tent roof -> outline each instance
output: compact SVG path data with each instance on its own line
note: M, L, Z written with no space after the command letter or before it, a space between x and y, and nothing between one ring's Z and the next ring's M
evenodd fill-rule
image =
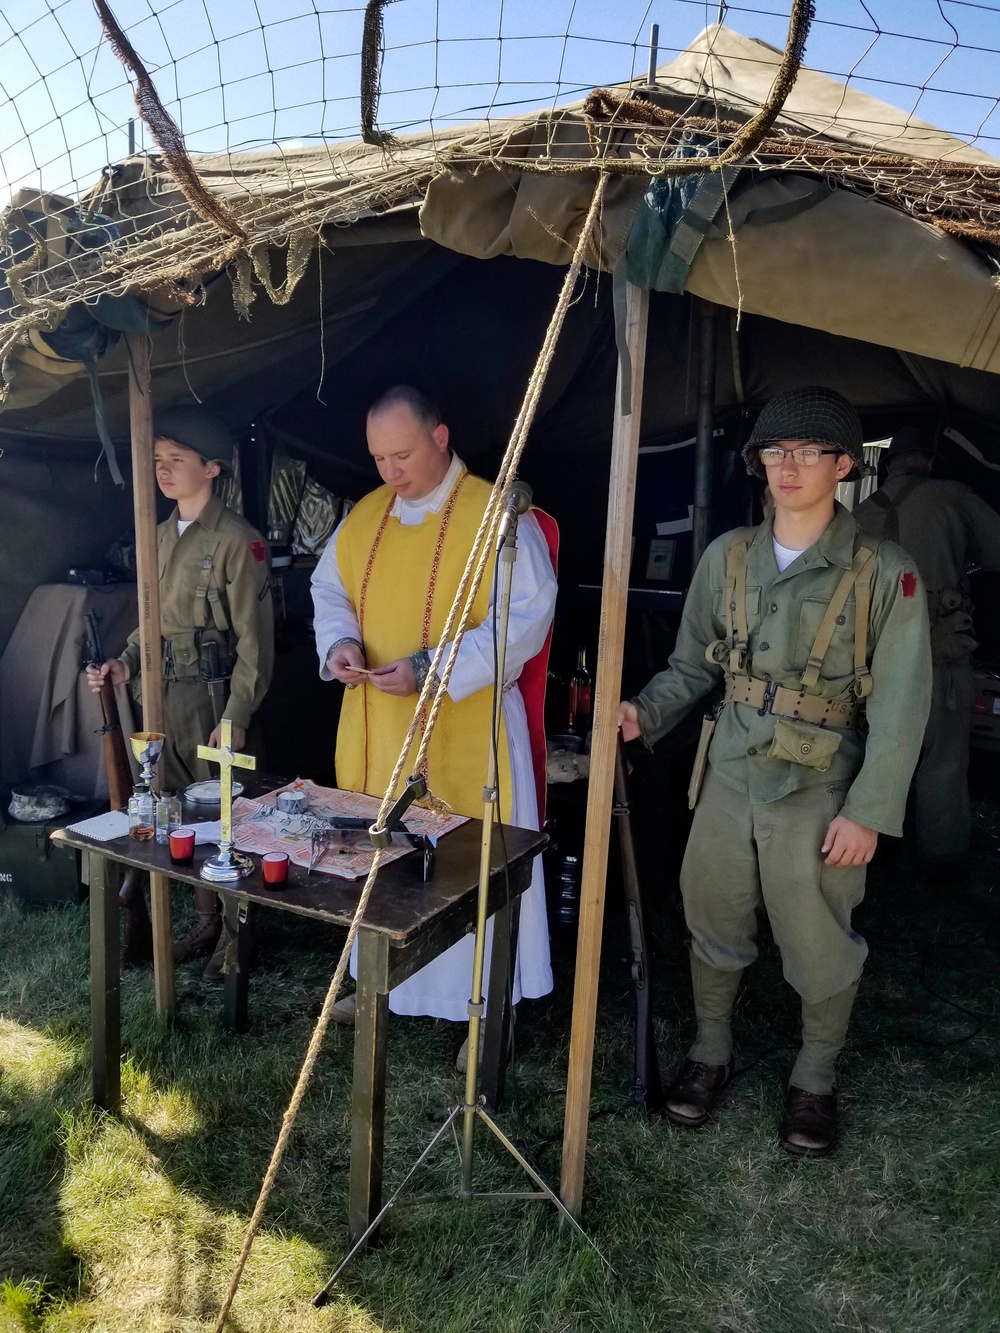
M777 124L793 131L860 146L927 159L948 159L998 167L999 160L907 112L873 97L844 82L803 66L783 107ZM709 100L749 117L756 113L767 99L783 53L768 44L718 24L707 27L678 57L658 70L657 80L680 97Z
M562 105L556 112L536 112L400 136L388 150L359 142L200 155L193 159L211 192L235 204L305 191L320 191L349 199L358 216L382 211L387 196L399 203L415 205L423 196L418 179L451 153L487 160L505 145L547 126L551 122L584 117L583 100ZM914 116L838 80L802 66L777 123L785 129L829 141L932 160L945 159L1000 168L999 160ZM752 117L766 102L783 53L770 45L718 24L707 27L678 57L657 68L657 94L693 113L706 101L740 119ZM184 211L186 204L169 175L156 171L152 190L162 205ZM645 84L635 81L614 86L621 93ZM396 196L397 186L416 175L409 189Z
M460 255L527 258L564 266L592 199L594 173L546 174L539 165L586 162L592 149L582 102L553 111L408 136L386 150L359 143L196 157L198 171L210 192L230 202L282 304L258 296L250 323L235 317L224 282L211 287L208 310L193 309L159 339L158 397L183 396L195 346L206 372L213 366L220 405L233 420L250 420L279 396L287 400L315 374L313 350L321 327L327 368L375 333L385 320L449 273ZM921 370L918 358L981 370L1000 371L1000 295L989 263L976 248L870 196L842 188L800 217L702 243L686 290L747 313L905 354L917 402L936 403L938 387L947 380L949 405L967 405L981 423L992 394L993 376ZM792 133L863 148L890 147L919 163L939 156L968 162L972 172L994 160L923 122L834 80L803 67L779 123ZM656 101L682 114L744 117L758 109L769 90L782 53L715 24L659 71ZM134 158L108 171L102 209L136 232L149 227L149 264L178 272L219 250L227 238L196 217L166 169L154 158ZM27 396L14 395L0 418L0 430L93 438L86 386L39 370L13 367ZM614 177L607 187L596 266L609 267L626 242L647 182L644 159L637 174ZM298 297L282 289L282 250L295 232L309 239L315 231L323 235L322 288L315 256L309 260ZM151 270L127 257L143 247L133 238L111 275L84 277L91 293L136 289ZM126 361L121 348L100 362L114 426L122 431ZM636 127L612 126L603 132L609 154L640 160L645 151ZM883 393L876 382L885 358L872 358L872 384L856 385L859 404L899 406L898 385ZM763 190L794 179L794 172L761 172ZM822 337L817 345L836 353L837 342ZM32 408L58 389L57 400ZM269 251L278 275L267 270Z

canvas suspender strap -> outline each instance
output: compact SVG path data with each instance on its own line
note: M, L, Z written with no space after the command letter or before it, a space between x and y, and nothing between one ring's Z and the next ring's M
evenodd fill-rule
M202 550L202 561L200 577L195 593L193 615L195 629L204 629L207 625L207 613L210 606L214 628L223 633L229 630L230 626L222 604L218 589L212 578L215 554L221 541L222 533L217 531L206 535Z
M855 582L854 686L853 691L856 699L861 700L866 698L872 693L873 683L867 663L867 640L871 599L871 589L878 543L863 534L859 542L859 550L869 550L871 557L862 567Z
M728 650L728 671L730 675L748 675L748 659L749 631L746 604L746 580L748 547L756 532L756 528L743 528L735 530L726 558L725 619L727 637L724 643ZM714 643L707 649L711 660L716 660L713 654L716 647Z
M804 690L811 690L816 687L822 665L836 626L851 590L856 584L862 572L874 558L874 551L863 543L854 554L851 567L844 572L824 615L808 657L806 666L800 678L800 684ZM867 629L867 598L865 609L865 615L860 634L858 608L856 596L856 614L854 664L856 679L858 674L859 651L861 665L867 674L866 659ZM867 588L870 594L870 574Z
M854 676L852 691L855 700L862 700L872 693L872 682L867 663L867 644L872 582L879 542L861 533L850 568L845 570L823 617L800 680L802 691L814 690L837 624L852 589L855 591ZM728 551L726 563L725 616L727 639L711 642L706 651L706 658L712 662L723 662L728 649L727 676L731 679L727 700L732 697L732 678L739 676L752 680L748 667L749 626L746 605L746 571L748 547L756 529L736 529Z
M827 608L799 681L803 690L815 690L837 624L853 588L855 595L855 675L851 691L857 701L872 693L872 678L868 668L868 619L872 603L872 582L879 542L860 534L850 568L845 570ZM711 663L724 663L729 682L728 701L732 696L732 677L740 676L753 680L749 668L749 620L747 614L747 552L757 528L737 528L725 558L725 639L713 641L704 652ZM914 477L918 484L924 477Z
M922 476L910 476L903 485L896 496L891 498L881 489L874 491L870 497L872 503L883 510L886 516L885 539L898 544L899 540L899 520L898 509L904 499L918 486L928 479Z

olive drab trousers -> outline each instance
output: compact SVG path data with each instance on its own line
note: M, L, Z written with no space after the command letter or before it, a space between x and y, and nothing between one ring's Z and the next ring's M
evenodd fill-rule
M765 911L782 959L784 977L802 999L804 1046L791 1078L794 1085L820 1093L830 1091L833 1063L844 1039L858 981L867 955L867 944L851 925L852 912L863 900L867 867L829 867L820 852L829 824L843 805L847 784L801 788L776 801L753 806L746 795L723 784L709 768L696 810L680 875L686 922L691 933L692 977L699 1036L689 1057L712 1064L725 1062L730 1048L729 1019L742 973L757 957L757 912Z
M197 756L197 746L206 744L217 723L208 685L198 678L168 679L164 683L164 722L166 738L163 755L164 787L180 792L191 783L215 776L219 771Z

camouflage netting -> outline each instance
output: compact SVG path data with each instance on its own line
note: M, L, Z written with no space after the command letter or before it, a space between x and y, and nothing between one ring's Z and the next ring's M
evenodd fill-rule
M72 308L132 296L143 298L135 319L163 320L200 299L203 279L228 270L237 309L245 316L259 290L278 304L290 301L317 243L335 243L336 230L365 219L420 208L424 234L454 250L484 257L505 252L565 264L572 252L598 174L609 177L599 242L586 257L590 267L610 268L623 248L650 177L716 172L732 162L765 174L807 173L983 248L1000 245L1000 162L917 119L799 64L813 6L796 3L784 53L714 25L657 75L657 85L598 89L582 102L546 113L392 138L375 129L381 7L372 10L366 68L366 143L191 157L134 50L103 3L98 3L110 42L136 81L136 101L163 154L136 156L109 167L84 200L18 194L2 220L8 247L6 313L0 315L0 361L5 385L28 364L40 374L68 373L83 366L52 337ZM920 344L908 350L992 369L992 354ZM710 146L696 159L677 152L683 138L695 135ZM515 225L510 198L521 195L525 219ZM739 304L716 284L712 299ZM937 247L930 262L958 257ZM759 303L758 313L782 314Z

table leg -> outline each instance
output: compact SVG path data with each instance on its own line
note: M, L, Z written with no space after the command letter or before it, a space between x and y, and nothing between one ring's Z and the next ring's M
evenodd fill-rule
M92 851L90 855L90 921L92 1080L93 1100L97 1107L113 1113L119 1112L121 1078L119 900L118 875L107 857Z
M519 924L520 897L498 909L494 919L490 970L487 993L487 1007L484 1027L483 1054L480 1088L488 1109L498 1110L502 1101L513 1017L510 1001L513 961L516 955Z
M385 1093L388 1026L388 942L384 937L362 928L358 936L358 969L352 1101L352 1120L348 1226L350 1244L355 1243L381 1207L384 1146Z
M157 1015L169 1018L174 1015L176 1008L174 973L170 886L170 879L167 875L150 874L151 918L154 961L154 984Z
M253 924L252 905L246 900L230 894L223 894L223 930L227 935L226 964L224 988L223 1026L240 1033L246 1032L248 1027L248 997L249 967L253 938Z

